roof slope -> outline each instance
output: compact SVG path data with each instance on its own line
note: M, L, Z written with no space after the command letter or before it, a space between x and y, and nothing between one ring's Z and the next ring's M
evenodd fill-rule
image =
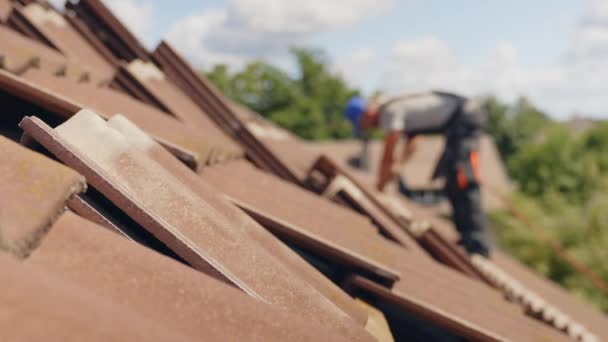
M107 301L119 303L160 326L165 326L197 340L245 339L274 340L317 340L327 335L338 340L342 338L311 322L256 301L237 290L200 273L188 267L109 232L72 214L63 216L52 229L42 245L24 263L55 274L88 290Z
M157 162L225 217L233 229L238 229L242 230L274 256L289 269L311 284L325 296L344 311L362 323L366 322L367 318L365 313L341 290L300 257L253 220L226 199L219 190L210 185L180 162L126 118L119 115L113 117L108 121L108 125L122 133L136 147Z
M0 255L0 270L3 280L2 292L0 290L0 301L2 305L2 317L0 323L3 339L14 341L67 340L106 341L113 340L190 341L174 331L136 314L124 306L110 301L76 285L66 281L42 268L23 265L4 255ZM24 321L28 323L24 329Z
M106 80L110 79L114 73L114 69L112 65L100 55L72 25L58 12L53 8L41 6L39 3L33 2L21 8L16 9L28 23L36 29L50 44L69 58L79 64L89 66L91 70Z
M83 111L53 131L38 120L27 120L22 124L26 132L66 163L84 173L90 184L195 268L237 287L259 300L272 303L286 310L297 310L300 314L334 329L338 329L355 340L365 340L367 336L350 318L308 284L297 279L269 253L252 241L241 231L231 230L226 219L158 164L130 145L119 132L111 128L94 113ZM97 141L105 141L103 146L98 146Z

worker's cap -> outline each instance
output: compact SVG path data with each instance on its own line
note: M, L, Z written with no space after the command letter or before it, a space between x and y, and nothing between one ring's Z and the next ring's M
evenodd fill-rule
M356 127L358 126L361 118L365 112L367 108L367 101L363 98L359 96L353 96L348 102L345 108L345 112L344 113L346 118L352 122Z

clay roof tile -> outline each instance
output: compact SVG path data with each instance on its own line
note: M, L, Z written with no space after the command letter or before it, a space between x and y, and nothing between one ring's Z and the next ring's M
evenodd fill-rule
M64 212L66 203L71 197L85 189L86 185L83 177L74 171L35 152L29 150L3 137L0 137L0 154L2 158L0 165L0 232L0 249L11 252L20 257L28 255L37 244L57 217Z
M194 267L238 288L261 301L272 303L286 310L297 310L301 315L337 330L351 338L366 340L368 336L348 316L319 294L314 288L292 276L290 271L275 261L273 257L241 231L228 229L229 225L224 218L207 203L198 197L158 164L130 145L119 132L109 127L101 118L90 112L82 112L54 130L35 119L27 119L21 124L25 131L64 162L85 174L89 183L112 201ZM100 139L104 141L104 145L96 144Z

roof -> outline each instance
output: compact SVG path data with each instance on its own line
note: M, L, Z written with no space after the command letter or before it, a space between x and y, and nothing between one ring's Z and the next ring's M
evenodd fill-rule
M296 339L309 340L333 334L303 320L293 319L265 304L261 306L254 300L235 289L127 240L73 214L63 212L66 200L83 188L83 177L62 165L5 139L0 138L4 158L2 166L18 172L4 172L3 182L10 179L10 184L2 184L3 191L20 190L16 193L10 192L11 204L27 209L30 216L43 221L46 227L44 231L19 229L20 236L45 237L33 246L27 258L19 263L9 260L6 255L0 255L0 266L5 282L2 293L5 305L10 302L1 321L5 337L33 338L45 333L58 338L62 334L96 340L132 338L186 340L182 335L198 338L257 337L261 339ZM11 237L16 228L26 227L32 220L26 221L23 212L4 202L2 219L2 237ZM44 210L47 202L33 201L33 194L40 200L41 194L57 196L58 210ZM20 326L23 313L27 313L30 324L40 324L41 329L14 329ZM215 309L205 314L199 308L211 306ZM245 322L251 330L239 329ZM175 324L157 324L169 320ZM34 309L33 305L42 305L39 309ZM180 287L180 292L171 291Z
M372 288L397 300L403 296L414 299L421 306L433 313L433 321L442 323L446 320L458 327L449 329L460 329L464 326L476 326L472 335L466 335L472 338L478 333L488 332L488 336L500 336L498 340L506 339L515 340L534 340L544 335L559 339L558 334L538 323L524 317L516 306L512 306L503 300L501 295L483 284L437 264L429 258L415 252L406 250L379 237L371 226L358 228L348 223L349 231L340 230L331 218L333 211L329 209L331 203L317 198L318 204L305 203L316 197L309 194L294 195L298 191L302 191L292 185L275 183L271 188L266 184L268 176L242 164L236 168L231 165L222 165L206 170L204 177L220 188L238 204L263 217L260 222L272 228L278 223L262 219L271 216L279 216L280 222L293 222L297 225L291 228L295 233L289 231L291 227L282 227L288 231L281 234L282 238L326 257L332 254L348 267L363 268L367 265L367 272L386 277L394 281L393 292L376 285ZM459 290L458 295L447 294L445 298L437 297L443 286L449 286ZM247 186L243 183L232 181L227 179L257 179L256 184ZM425 283L441 283L432 292ZM362 283L354 282L353 286L367 288L364 284L370 284L368 280ZM292 203L284 203L283 198L301 198ZM500 312L501 319L489 315L490 312ZM510 328L506 322L508 316L513 322ZM483 312L488 305L492 308L487 313ZM266 195L263 201L260 194L263 190ZM478 301L473 299L484 296L484 300ZM315 214L314 218L310 216L311 209ZM521 327L513 332L512 327ZM308 208L308 216L303 212ZM477 302L481 308L475 308ZM286 191L291 187L292 193Z
M91 45L86 40L62 15L52 7L44 6L36 2L34 2L22 7L16 7L11 14L12 20L17 21L23 21L22 25L27 25L30 29L21 31L27 36L41 41L49 46L62 52L71 60L82 66L86 66L100 76L98 82L103 80L107 81L112 77L114 70L113 66Z
M34 67L45 71L50 74L55 74L60 72L62 68L66 67L68 63L66 58L56 51L36 41L27 38L15 31L0 25L0 38L6 48L1 52L2 60L2 68L16 74L20 74L29 68Z
M121 68L113 84L119 87L125 87L125 91L138 99L173 115L183 122L204 130L213 140L218 142L224 147L224 151L217 151L213 157L219 160L228 159L242 155L240 147L214 124L208 116L187 95L182 93L179 88L170 82L162 71L152 63L135 60Z
M5 82L7 89L12 92L14 96L24 97L64 117L68 117L80 109L85 108L92 108L105 117L118 113L125 115L142 127L166 146L173 147L172 151L180 153L179 157L189 163L191 167L198 168L203 164L209 163L213 149L222 150L221 142L211 141L209 136L202 136L193 128L182 124L165 113L155 108L139 102L128 96L112 89L106 88L100 88L90 85L74 82L62 77L56 77L37 70L28 70L20 79L0 71L0 81ZM94 92L94 96L90 95Z
M237 287L254 298L274 304L286 310L297 310L299 314L328 327L332 326L341 329L353 340L365 340L362 328L358 331L356 325L340 310L308 284L299 280L270 254L241 231L225 229L228 225L225 218L201 198L195 195L165 169L154 161L142 154L140 150L128 143L128 137L121 134L93 112L81 111L67 122L53 130L37 119L26 119L21 125L27 133L61 160L85 175L89 183L178 255L195 268L217 279ZM97 141L105 141L103 146L98 146Z
M187 341L185 337L132 312L123 306L116 303L112 303L54 275L41 268L24 265L6 256L0 256L0 271L3 277L3 288L0 294L3 305L3 316L0 322L3 338L10 340L44 340L50 337L58 339L77 339L91 341L101 341L126 339L160 341L166 340ZM23 329L24 319L28 322L28 329Z
M530 290L536 293L550 305L557 307L561 312L569 316L569 319L577 321L602 340L608 339L608 329L606 324L607 320L606 315L601 313L587 305L583 304L580 300L555 283L549 282L541 276L507 255L503 253L499 252L492 259L496 264Z
M130 339L167 340L373 340L428 340L432 336L489 340L590 340L605 336L605 317L503 255L480 263L462 253L454 243L459 237L451 225L435 216L435 212L400 198L379 195L348 168L254 113L233 104L164 41L150 54L100 0L71 1L62 14L43 1L11 1L17 9L0 31L6 42L0 56L9 56L0 67L0 99L7 109L0 119L0 142L3 157L0 167L0 268L7 281L0 298L6 304L0 322L3 331L16 339L62 339L68 335L87 340ZM38 329L21 329L24 314ZM521 312L540 304L540 311Z
M141 316L148 318L159 326L171 327L174 331L197 340L256 338L263 340L292 339L311 340L332 333L307 321L295 317L266 304L261 304L237 290L202 274L186 266L126 240L72 214L65 214L49 233L44 242L25 263L48 271L89 290L98 296L112 302L120 303Z
M71 15L75 16L95 34L96 38L103 44L114 54L116 58L129 62L137 58L148 60L148 54L145 48L114 14L108 9L101 0L84 0L76 2L67 2L66 7Z
M271 153L284 163L285 167L301 182L305 181L306 177L311 165L320 157L322 151L315 151L306 147L305 142L293 134L265 119L259 115L244 107L234 103L230 103L231 107L245 126L258 141L263 146Z
M108 122L111 127L119 131L126 136L137 137L131 142L152 159L160 164L201 198L206 200L212 207L225 217L232 227L242 230L275 256L291 270L306 280L326 297L330 299L344 311L359 321L366 322L366 316L350 299L347 295L294 253L271 234L243 212L239 210L224 197L219 195L219 190L210 185L180 162L158 144L148 137L136 126L123 117L114 115Z

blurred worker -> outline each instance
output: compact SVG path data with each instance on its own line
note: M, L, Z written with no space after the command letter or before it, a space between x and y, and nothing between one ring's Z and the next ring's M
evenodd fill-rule
M398 176L403 165L411 156L415 150L416 142L420 135L444 134L446 140L445 148L433 174L433 179L443 178L445 182L445 192L452 206L454 223L461 236L460 244L471 254L489 255L489 248L485 224L485 217L482 211L479 174L479 145L486 116L480 102L454 94L439 92L427 92L400 96L390 99L379 106L367 106L360 119L361 129L380 127L385 131L384 150L379 170L377 187L379 191L383 191L386 185ZM395 153L400 140L404 141L401 153L395 159Z

